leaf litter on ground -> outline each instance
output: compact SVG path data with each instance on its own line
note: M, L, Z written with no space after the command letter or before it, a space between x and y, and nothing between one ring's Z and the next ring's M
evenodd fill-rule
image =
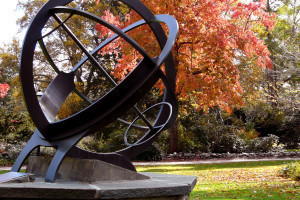
M278 173L279 169L285 164L292 161L268 161L264 162L238 163L214 164L188 165L174 166L148 166L138 167L138 171L143 172L154 172L171 174L188 175L197 176L197 184L191 194L190 199L223 199L221 200L230 199L243 199L247 200L254 199L288 199L286 200L300 199L300 183L291 179L282 177Z

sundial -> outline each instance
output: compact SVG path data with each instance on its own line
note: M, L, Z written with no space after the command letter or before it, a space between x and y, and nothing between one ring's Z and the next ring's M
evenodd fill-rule
M57 150L48 168L45 180L49 182L55 182L55 175L62 161L66 156L85 159L96 159L134 171L135 169L130 160L143 152L147 147L153 143L161 131L167 129L174 123L177 113L177 105L174 93L175 87L175 67L171 52L177 36L178 28L176 20L171 15L155 15L143 4L138 0L119 0L138 13L142 19L121 30L98 16L79 9L66 6L73 0L49 0L39 11L31 22L24 40L21 53L20 68L20 74L25 102L31 117L36 126L35 132L13 165L11 172L18 172L28 155L39 146L55 147ZM101 74L109 81L113 88L96 101L90 101L87 107L64 119L56 120L59 110L70 93L74 91L83 99L88 99L77 90L74 80L76 70L80 69L88 61L99 70ZM129 109L134 109L136 116L132 121L122 121L129 126L124 133L124 142L128 147L110 153L98 153L86 151L75 146L83 137L93 134L116 120ZM116 82L95 57L98 52L118 38L122 38L144 57L129 74L121 82ZM68 72L61 71L55 64L48 51L44 41L49 35L55 32L58 28L62 28L86 56ZM93 50L87 49L65 23L75 15L86 18L108 28L116 34L104 41ZM49 63L56 73L55 77L44 92L40 100L37 98L34 83L34 72L33 68L34 54L37 44L40 46ZM125 33L143 25L148 25L152 30L161 49L160 54L151 56L134 40ZM162 102L153 105L143 110L137 108L136 103L148 93L160 79L165 87ZM145 130L145 134L132 144L127 139L128 132L134 128L141 128ZM58 25L45 35L41 32L50 18L55 19ZM159 112L153 121L148 120L145 114L158 107ZM147 125L139 127L135 122L140 119ZM59 13L70 15L64 20L60 19ZM165 24L168 28L168 35L162 28L161 23ZM163 63L166 71L162 72Z

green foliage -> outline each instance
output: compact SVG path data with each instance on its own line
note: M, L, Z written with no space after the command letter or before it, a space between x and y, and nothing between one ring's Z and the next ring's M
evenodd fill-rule
M100 134L93 134L95 135L85 137L84 139L80 141L79 146L81 148L91 151L103 153L108 152L113 152L127 147L124 143L124 131L126 130L118 130L120 131L115 131L112 133L104 140L104 137L103 132L99 138L96 137ZM146 148L144 152L136 157L135 160L142 161L157 161L162 160L162 158L161 151L154 145L152 145L147 148Z
M300 78L299 74L300 64L299 60L300 50L299 46L300 38L300 28L299 24L300 16L300 8L299 1L293 0L281 0L277 1L267 1L267 11L271 13L276 13L277 22L272 32L269 32L265 40L269 50L271 53L271 57L273 65L272 69L266 69L264 81L262 82L262 86L267 102L275 106L287 108L295 111L299 111L299 104L300 106L299 98L300 92L299 88Z
M299 126L300 116L300 110L297 115L287 116L286 119L285 123L283 125L283 132L284 134L280 137L279 142L283 144L285 144L288 149L294 149L299 147L300 141L300 130Z
M7 95L2 99L0 99L0 142L11 144L16 144L22 142L27 141L34 131L34 127L32 122L28 114L25 110L25 108L22 97L18 74L20 47L20 43L17 39L13 39L11 42L4 45L0 48L0 69L3 73L2 72L1 80L6 82L10 84L10 89Z
M11 165L13 164L17 157L20 153L24 147L25 146L25 142L20 142L17 144L12 144L6 143L2 141L2 143L0 140L0 166Z
M282 128L282 127L285 122L286 117L284 112L278 108L273 108L267 104L260 103L256 104L256 105L243 108L244 112L246 112L248 122L253 124L255 129L259 134L262 137L271 134L275 135L280 136L284 134Z
M245 152L267 152L273 149L273 146L277 143L278 139L278 137L274 135L270 135L266 137L263 137L255 138L249 142L246 146L246 148Z
M300 141L299 125L300 117L297 97L299 96L299 58L299 24L295 23L299 17L299 5L292 9L293 1L282 1L282 6L277 9L278 21L273 32L268 33L266 41L272 54L272 60L274 64L273 73L266 74L265 81L261 83L262 73L253 61L245 58L245 66L240 68L241 81L249 86L243 90L250 93L261 87L269 90L267 98L278 103L277 107L262 103L257 103L256 96L249 100L253 105L248 104L243 108L235 109L232 114L225 113L217 108L213 108L206 114L196 111L192 106L185 109L183 105L178 121L179 151L184 152L262 152L269 151L277 140L273 135L279 136L279 142L291 148L296 148ZM21 96L17 73L20 44L16 39L12 43L0 49L0 69L6 76L1 76L1 81L11 84L11 93L0 102L0 140L14 144L21 140L27 140L33 132L33 126L21 102ZM126 127L115 124L105 128L94 135L84 138L78 145L85 149L98 152L110 152L125 148L123 138ZM76 74L77 89L93 101L98 99L109 90L109 85L101 75L94 75L97 70L87 63L88 73L78 70ZM73 66L84 56L70 39L59 29L60 39L45 41L49 52L53 57L62 56L62 44L70 54L63 54L67 59L66 63L57 61L57 66ZM89 48L96 46L102 41L97 32L89 30L82 18L73 16L68 25L74 30L77 37ZM17 21L21 29L27 28L33 16L46 0L31 0L18 3L19 8L24 10L24 16ZM41 56L41 52L37 52L35 57L39 67L35 69L35 74L42 74L34 77L38 80L42 83L35 84L43 91L55 73L46 68L47 61ZM85 107L78 96L72 94L66 102L60 112L60 118L65 118ZM83 9L100 14L112 4L118 3L110 0L97 3L91 1L81 5ZM151 91L138 105L142 110L152 105L160 98L157 91ZM167 142L168 137L164 132L155 145L159 152L166 152L168 148ZM102 66L107 66L109 71L114 64L108 55L104 55L104 60L100 53L96 56ZM130 11L121 5L117 5L116 10L110 10L114 13L121 13L121 20ZM137 141L138 135L134 133L129 136L128 140L132 142ZM130 111L127 120L132 121L136 114ZM154 147L147 154L154 155L158 154ZM50 28L57 25L51 22L46 25ZM152 112L147 114L155 116ZM282 86L288 84L287 88ZM67 70L64 67L60 70ZM284 109L279 108L283 105Z
M18 39L14 38L8 43L7 43L0 47L0 71L2 72L2 76L0 78L0 82L6 82L13 87L15 85L11 85L14 78L18 76L19 67L19 63L20 47L20 42Z
M147 147L145 151L141 154L136 157L135 160L140 161L158 161L162 160L161 152L153 145L152 145L148 147Z
M6 109L4 108L0 108L0 140L2 140L7 142L11 144L15 144L19 142L20 141L27 141L30 137L32 134L34 130L32 123L26 113L18 113L10 112Z
M22 110L15 111L16 105L13 100L12 97L12 91L10 91L7 96L3 99L0 99L0 141L11 144L16 144L20 142L21 141L27 141L30 137L34 131L34 127L32 122L29 117L28 113Z
M216 108L205 114L200 114L191 108L186 114L181 113L180 118L180 138L179 142L180 150L186 150L194 152L212 152L216 153L239 152L242 150L241 147L243 143L242 139L238 137L236 133L239 127L241 127L243 123L239 118L235 118L228 114L223 112L222 113L220 109Z
M195 152L195 149L198 148L196 149L200 148L195 146L197 145L195 145L195 141L194 140L189 138L190 137L184 137L184 135L181 135L179 138L178 151L181 152Z
M265 137L269 135L275 135L279 137L279 142L291 148L297 148L300 141L300 135L299 124L300 118L299 111L292 111L284 109L285 108L272 107L268 104L263 103L259 103L252 106L245 107L240 111L245 113L243 114L246 116L245 121L253 124L253 128L259 133L259 137Z
M289 163L284 166L279 170L279 174L284 177L292 178L293 180L300 181L300 162L293 162Z
M217 108L212 109L206 114L197 112L192 108L188 108L186 112L181 112L178 126L179 142L179 151L186 152L206 152L223 153L230 152L234 153L245 152L268 152L277 144L281 143L292 148L297 148L300 139L299 132L299 128L297 125L299 121L299 116L295 115L289 116L289 112L283 109L273 108L267 104L260 103L253 105L234 109L231 114L226 113Z

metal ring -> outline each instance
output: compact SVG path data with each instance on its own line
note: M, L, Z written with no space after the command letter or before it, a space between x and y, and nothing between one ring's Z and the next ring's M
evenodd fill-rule
M148 131L147 133L142 136L139 140L132 144L129 143L127 139L127 135L129 131L136 121L140 118L139 116L134 119L128 127L124 135L124 141L127 146L135 146L146 142L151 139L151 137L146 140L144 140L145 137L151 133L152 137L157 133L164 128L169 121L172 115L172 106L170 103L166 102L160 102L148 108L142 112L142 114L146 113L146 112L155 107L159 105L167 105L169 106L169 110L170 112L168 117L164 124L160 125L154 125L153 129Z
M143 61L121 82L109 93L90 106L69 118L55 122L49 123L44 114L36 98L33 80L33 56L35 45L40 37L40 32L48 20L51 16L49 10L59 6L63 6L73 1L71 0L49 0L42 8L33 20L27 32L23 45L20 62L21 66L20 74L26 105L30 114L38 129L47 140L57 140L68 137L88 128L97 129L105 126L116 118L119 113L125 112L130 106L146 93L156 82L159 78L159 67L167 58L166 67L167 79L171 86L175 82L174 67L170 60L171 60L170 50L162 50L161 54L158 58L157 65L148 59L146 53L146 59L150 61ZM171 49L172 43L168 42L167 38L160 24L155 22L160 20L163 21L167 18L154 16L147 7L138 0L120 0L138 12L144 20L150 27L153 31L162 49ZM122 92L128 86L134 86L134 90L127 90L119 95L127 96L121 100L117 99L113 104L113 109L108 106L109 99L116 99L119 92ZM164 101L173 102L173 96L171 91L165 91ZM167 110L158 114L157 121L165 122L166 117L163 115L168 115ZM145 77L138 82L139 88L135 81L137 77L141 77ZM169 33L176 31L173 26L170 27ZM173 112L173 120L176 112ZM145 70L146 66L151 69ZM105 108L99 110L101 106ZM119 106L124 104L124 107ZM173 108L175 108L172 102Z

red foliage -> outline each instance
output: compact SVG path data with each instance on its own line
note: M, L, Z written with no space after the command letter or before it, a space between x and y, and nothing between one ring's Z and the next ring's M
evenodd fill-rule
M9 91L10 87L7 83L0 83L0 98L4 98L6 96L8 91ZM1 76L1 72L0 70L0 74Z
M175 59L177 72L176 93L180 101L186 101L195 105L200 109L206 110L210 107L214 106L218 106L230 113L232 106L242 105L242 99L241 97L242 89L239 82L238 58L242 56L250 59L262 68L272 66L270 58L270 53L263 41L258 37L258 29L263 31L268 29L272 29L275 23L274 16L270 16L265 10L264 1L245 3L235 0L141 0L145 5L156 14L168 14L174 16L177 20L179 24L179 35L174 48L173 53ZM105 52L122 52L122 59L118 60L114 73L115 77L122 79L132 70L141 57L135 50L131 48L121 40L118 41L106 48ZM151 55L158 55L159 53L154 37L148 27L144 26L130 32L129 35L137 41ZM133 10L124 22L120 22L118 16L113 16L108 10L103 18L121 28L127 26L141 18ZM97 26L97 30L106 36L110 33ZM161 90L163 86L158 86Z

